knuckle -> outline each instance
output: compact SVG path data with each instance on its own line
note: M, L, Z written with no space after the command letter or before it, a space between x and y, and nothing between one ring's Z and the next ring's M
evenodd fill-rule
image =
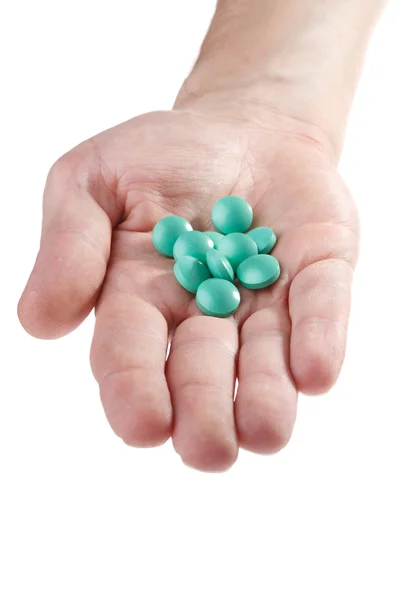
M48 183L52 183L55 179L57 181L71 175L75 171L77 167L77 158L74 153L74 151L70 151L59 158L54 162L49 171L48 178Z
M51 167L48 174L46 184L46 188L50 187L54 185L67 184L71 182L71 179L77 180L81 179L83 184L88 175L88 172L91 159L90 153L87 147L87 142L80 145L64 154L55 161Z

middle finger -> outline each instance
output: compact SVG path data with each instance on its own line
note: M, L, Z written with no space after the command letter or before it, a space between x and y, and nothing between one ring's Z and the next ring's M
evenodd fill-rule
M185 463L197 469L208 471L219 471L228 469L236 460L238 451L234 420L233 398L236 372L235 365L238 346L238 336L237 327L233 319L221 319L205 316L193 316L181 323L175 332L167 365L167 378L174 408L175 422L173 438L175 448Z

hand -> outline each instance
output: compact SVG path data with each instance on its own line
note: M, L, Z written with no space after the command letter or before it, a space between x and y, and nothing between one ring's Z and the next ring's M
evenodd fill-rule
M326 391L335 383L344 357L352 275L357 256L358 226L354 205L335 168L323 136L306 124L273 113L260 123L248 115L244 119L232 110L218 110L209 102L205 111L186 109L143 115L88 140L61 158L50 171L45 191L43 228L39 255L19 305L19 316L26 331L40 338L56 338L73 330L96 306L96 323L90 359L108 420L116 433L127 443L138 447L162 444L172 434L175 448L186 464L202 470L223 470L235 463L239 445L254 452L271 453L281 449L289 440L294 425L298 391L315 395ZM192 296L179 286L172 272L173 261L157 255L152 245L151 231L156 221L171 213L186 217L195 228L209 230L211 209L217 198L229 194L241 195L254 206L254 226L265 225L274 228L279 240L273 253L281 263L282 278L269 289L258 291L241 290L242 302L236 315L225 320L201 315ZM236 402L232 402L236 376L240 379ZM167 364L165 360L169 340L172 344Z

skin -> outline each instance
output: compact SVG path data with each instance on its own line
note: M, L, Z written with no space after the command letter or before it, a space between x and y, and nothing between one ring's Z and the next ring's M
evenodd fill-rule
M91 351L91 364L107 418L116 434L131 446L159 446L172 435L174 446L186 465L206 471L224 471L236 461L239 447L267 455L282 449L289 441L295 422L298 392L321 395L334 385L344 360L352 278L358 251L358 219L354 204L336 169L342 141L345 115L356 85L356 76L339 90L334 110L327 108L313 89L313 75L323 68L305 54L302 60L311 67L298 70L298 53L291 73L290 56L268 34L272 13L290 40L314 34L315 2L287 0L304 15L303 32L293 32L280 2L241 1L220 3L195 68L181 89L173 111L144 114L82 143L59 160L50 171L45 189L42 238L38 257L19 304L19 317L27 333L43 339L57 338L75 329L95 306L96 322ZM173 262L155 253L150 234L156 221L169 214L184 216L198 229L211 229L211 208L217 199L230 193L247 198L254 210L254 226L272 226L279 239L273 253L280 262L283 276L269 289L255 292L241 289L242 303L235 316L224 320L201 315L193 296L178 286L172 271ZM348 21L350 54L346 59L359 66L368 35L382 2L362 8L360 2L348 1L342 6L353 6L355 18L365 18L362 36L357 28L357 44ZM244 59L241 46L251 34L255 42ZM295 73L309 73L309 103L305 102L307 87ZM334 69L326 69L326 78L334 85ZM268 74L274 64L286 77ZM237 396L233 402L236 377L240 381ZM331 31L328 18L325 25L325 40ZM232 52L226 52L226 37L230 37ZM312 40L314 58L320 40ZM323 4L334 11L337 1ZM168 342L172 347L166 362Z

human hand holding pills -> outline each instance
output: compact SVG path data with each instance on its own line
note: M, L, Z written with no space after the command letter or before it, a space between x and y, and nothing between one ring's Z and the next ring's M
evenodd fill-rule
M276 132L264 137L256 127L231 124L181 111L145 115L107 132L68 154L52 169L46 186L43 236L39 255L18 310L26 330L41 338L56 338L74 329L96 305L96 322L91 354L92 369L99 384L104 410L115 432L131 446L155 446L172 436L175 448L186 464L205 470L225 470L235 461L239 446L260 453L274 452L288 443L295 419L298 391L317 394L332 387L343 361L353 265L356 257L357 225L355 209L328 156L310 142ZM236 195L246 200L240 226L240 211L229 211L230 199L219 213L217 199ZM239 382L237 397L233 399L236 377Z

